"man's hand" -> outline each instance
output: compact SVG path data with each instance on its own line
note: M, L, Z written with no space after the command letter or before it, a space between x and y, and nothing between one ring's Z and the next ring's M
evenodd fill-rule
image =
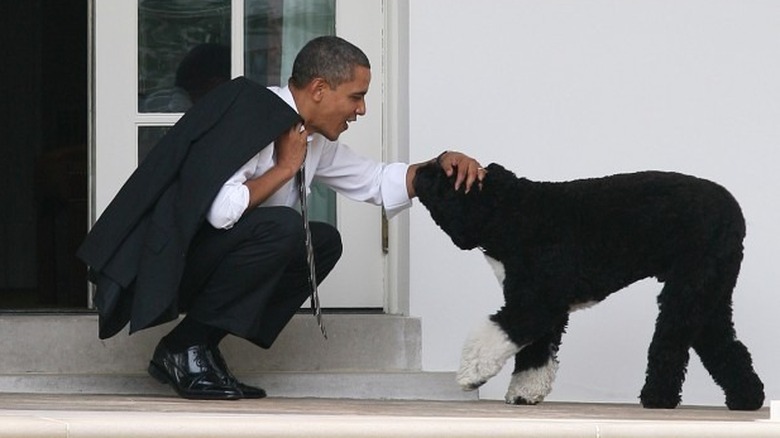
M449 177L456 173L454 188L457 191L465 181L465 190L467 194L470 191L474 183L478 181L480 184L485 175L485 170L476 160L460 152L446 151L437 158L439 164L444 170Z
M278 137L274 143L274 147L276 158L276 164L265 173L255 178L247 180L244 184L249 189L249 201L245 211L254 208L263 202L297 174L306 156L307 140L308 133L300 122Z
M456 173L454 188L457 191L465 182L466 193L471 190L476 181L481 189L481 183L485 176L486 172L484 168L474 159L460 152L446 151L435 159L444 170L449 177ZM413 180L418 168L427 163L417 163L410 166L407 172L406 182L408 195L411 199L416 196L413 185Z
M308 132L300 122L276 139L274 145L276 156L276 166L288 172L290 177L294 176L303 163L306 153Z

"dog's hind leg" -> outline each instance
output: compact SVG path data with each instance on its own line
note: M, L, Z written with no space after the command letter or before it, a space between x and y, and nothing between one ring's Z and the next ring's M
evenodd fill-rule
M515 355L515 366L505 399L508 404L527 405L539 404L551 392L558 366L557 354L568 319L568 315L558 327L530 344Z
M511 341L506 333L497 323L490 318L485 324L471 334L463 348L460 368L456 377L458 384L465 390L475 390L500 371L508 359L520 351L522 347Z
M724 287L734 288L737 272L730 272L731 264L725 265L715 257L707 255L696 257L688 254L687 263L681 263L668 273L664 287L658 298L659 311L654 334L648 353L648 363L645 383L640 395L641 404L647 408L665 408L670 409L676 407L681 402L681 391L689 358L689 350L705 328L716 310L721 311L717 303L727 298ZM737 271L740 263L737 257ZM699 346L707 349L702 342Z
M763 384L753 369L751 356L747 349L741 342L737 340L732 320L731 299L719 303L710 319L694 342L693 347L703 364L715 381L723 390L726 396L726 406L732 410L756 410L762 407L764 400Z
M734 410L755 410L762 407L764 400L764 385L753 369L751 356L746 347L737 339L733 323L732 294L736 281L741 257L737 257L734 262L727 265L730 269L720 270L725 279L721 286L724 293L717 302L710 316L699 335L694 339L693 347L703 364L715 381L725 392L727 408Z
M648 361L645 383L640 394L640 401L645 408L656 408L671 409L677 407L681 401L681 392L689 357L689 351L696 333L701 327L702 300L710 298L700 294L700 286L687 276L683 278L670 275L667 279L662 291L658 298L659 312L656 322L654 334L648 352Z

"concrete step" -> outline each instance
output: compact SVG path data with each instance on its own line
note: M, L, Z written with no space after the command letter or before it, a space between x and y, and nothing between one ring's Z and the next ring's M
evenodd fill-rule
M478 400L478 391L464 392L456 385L454 373L442 372L278 372L238 375L240 379L246 383L264 388L271 397L300 398L327 398L409 400L462 401ZM176 396L168 385L161 384L149 376L141 374L130 375L104 374L63 374L53 375L28 373L13 375L0 375L0 393L117 395Z
M421 367L421 331L419 318L377 314L334 314L324 315L330 339L323 339L312 315L296 315L271 349L264 350L242 339L228 336L220 346L232 371L245 382L263 387L274 397L299 397L377 399L477 400L478 392L462 392L455 383L454 374L445 372L422 372ZM92 394L145 394L173 395L168 385L160 385L145 373L156 343L175 323L142 331L130 336L120 334L108 340L97 339L97 317L93 314L58 314L54 315L0 314L0 392L21 393Z
M336 314L324 315L330 337L326 341L320 333L313 316L306 314L295 315L271 349L264 350L244 340L230 336L222 342L221 349L234 373L333 371L421 371L421 331L419 318L379 314ZM6 314L0 316L0 375L32 373L51 374L144 374L158 340L173 327L173 323L141 331L131 336L121 333L107 340L97 339L97 316L93 314L59 315Z

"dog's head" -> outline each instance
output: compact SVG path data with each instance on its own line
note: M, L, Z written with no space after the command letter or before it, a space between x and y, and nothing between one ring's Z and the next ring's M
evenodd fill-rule
M483 244L482 239L484 227L496 211L499 199L495 195L495 178L507 171L497 164L491 164L487 169L487 173L482 183L482 189L475 183L467 194L463 185L456 191L454 187L455 176L448 177L440 165L434 162L420 166L413 181L414 189L420 201L429 211L433 219L440 228L448 234L456 246L467 251Z

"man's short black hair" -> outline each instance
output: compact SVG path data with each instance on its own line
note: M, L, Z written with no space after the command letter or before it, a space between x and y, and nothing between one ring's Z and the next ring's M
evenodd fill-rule
M297 88L302 88L318 77L323 78L333 89L342 83L352 80L354 67L359 66L370 68L369 60L362 50L344 39L334 36L321 36L310 41L300 50L295 59L290 80L290 84Z

